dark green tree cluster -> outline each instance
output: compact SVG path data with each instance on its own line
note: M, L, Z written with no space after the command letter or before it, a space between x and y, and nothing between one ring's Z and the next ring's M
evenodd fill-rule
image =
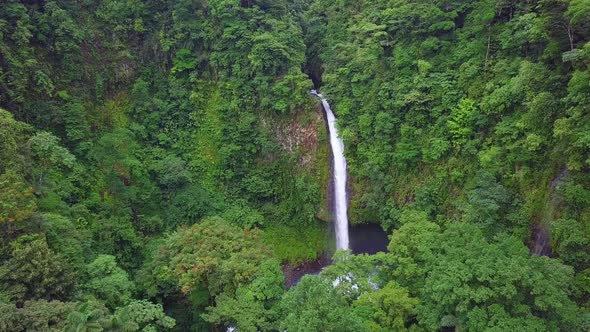
M283 294L283 279L279 264L316 258L325 248L325 224L317 218L325 202L326 162L320 143L325 132L319 112L307 93L313 84L301 70L306 55L302 32L293 8L285 1L251 1L229 0L203 1L72 1L66 0L36 1L0 0L0 303L3 307L0 331L111 331L202 330L225 325L240 325L245 331L268 327L270 306ZM181 246L203 239L201 232L211 232L211 248L187 247L193 253L183 258ZM274 235L284 230L291 234L285 244L263 235L261 228ZM185 271L178 265L204 268L207 272ZM310 238L317 244L311 250L303 244ZM287 243L296 243L295 249L287 252Z
M574 269L553 258L530 255L528 248L515 236L504 233L488 239L480 227L469 223L455 223L442 227L428 219L426 214L405 212L402 218L407 222L392 234L388 252L370 256L340 256L335 264L327 268L318 276L307 276L284 296L279 305L282 311L281 328L298 331L473 331L586 331L590 325L590 313L575 303Z

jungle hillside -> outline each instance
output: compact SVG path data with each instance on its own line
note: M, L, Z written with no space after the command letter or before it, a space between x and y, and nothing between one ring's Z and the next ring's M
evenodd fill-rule
M0 332L199 331L392 332L581 332L590 331L590 0L0 0ZM347 165L347 214L351 239L369 224L386 234L387 247L377 253L336 249L334 230L334 159L325 107L311 89L321 92L333 110Z

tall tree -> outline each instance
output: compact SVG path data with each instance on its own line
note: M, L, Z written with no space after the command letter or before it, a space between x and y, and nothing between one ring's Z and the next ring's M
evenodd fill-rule
M48 247L45 237L41 235L32 234L22 236L10 243L10 257L0 268L0 284L4 293L8 295L11 300L21 304L28 299L67 300L73 292L75 285L75 275L71 269L70 265Z

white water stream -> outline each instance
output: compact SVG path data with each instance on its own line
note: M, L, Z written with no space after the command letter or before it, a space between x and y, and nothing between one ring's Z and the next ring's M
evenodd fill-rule
M331 109L329 104L325 98L314 90L312 90L311 94L320 98L327 117L330 138L330 142L333 154L333 159L334 169L333 173L334 191L334 212L335 220L336 248L339 250L349 250L349 239L347 209L347 194L346 190L347 184L347 165L344 153L344 144L338 133L336 126L336 119L334 114Z

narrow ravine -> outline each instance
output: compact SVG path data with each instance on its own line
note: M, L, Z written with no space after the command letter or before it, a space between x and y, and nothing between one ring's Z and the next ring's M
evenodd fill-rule
M327 118L330 138L330 142L333 154L333 159L334 207L333 211L336 237L336 250L349 250L349 237L347 207L347 165L344 153L344 145L343 140L339 137L336 125L336 118L327 100L323 96L312 89L311 94L320 98Z

